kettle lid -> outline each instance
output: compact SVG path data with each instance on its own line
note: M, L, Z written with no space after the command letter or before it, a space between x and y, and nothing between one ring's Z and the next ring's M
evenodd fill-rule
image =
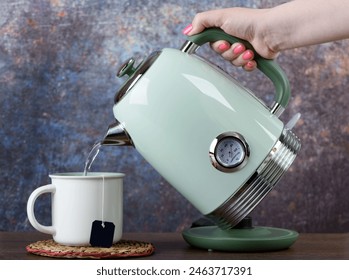
M143 61L136 67L134 66L135 60L134 58L130 58L124 63L122 65L119 69L117 73L117 77L122 77L126 75L128 76L128 78L121 88L116 94L114 100L115 104L119 102L122 98L136 83L142 76L146 72L159 56L161 53L161 51L156 51L151 54Z

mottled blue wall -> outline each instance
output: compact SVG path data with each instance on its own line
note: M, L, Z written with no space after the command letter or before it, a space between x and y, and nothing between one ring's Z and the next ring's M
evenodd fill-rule
M39 186L48 183L48 173L68 171L82 171L86 157L93 144L103 136L109 123L113 121L112 107L114 94L123 82L114 77L120 64L132 56L139 59L148 55L154 50L168 47L179 48L186 38L180 33L198 11L232 6L269 7L286 1L277 0L193 1L178 0L174 1L50 0L25 0L21 1L1 0L0 7L0 187L0 231L22 231L33 230L26 217L26 202L31 192ZM348 91L349 73L348 40L284 52L277 60L289 77L293 92L290 105L282 117L286 122L294 113L301 112L303 117L294 130L302 140L303 148L291 169L271 194L254 210L253 215L256 224L290 228L303 232L343 232L349 230L349 175L349 98ZM124 231L180 231L201 215L180 195L132 148L103 147L92 170L109 171L118 171L126 173L125 184ZM203 47L201 54L225 68L267 102L273 97L273 88L258 71L248 74L236 69L219 59L208 47ZM49 197L45 196L38 201L37 214L44 223L50 223Z

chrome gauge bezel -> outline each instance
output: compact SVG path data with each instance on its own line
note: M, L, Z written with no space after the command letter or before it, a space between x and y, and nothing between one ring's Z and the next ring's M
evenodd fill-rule
M247 162L250 155L250 151L249 146L246 141L244 137L240 134L236 132L224 132L216 137L212 142L210 146L209 153L210 159L212 164L217 170L228 173L235 172L239 170L245 166ZM222 140L227 140L225 139L230 138L234 140L234 141L238 141L242 148L244 154L241 161L229 167L222 164L221 163L219 159L217 159L217 147Z

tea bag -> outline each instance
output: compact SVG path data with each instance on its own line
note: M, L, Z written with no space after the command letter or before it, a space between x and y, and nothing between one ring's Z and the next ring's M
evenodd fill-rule
M104 201L105 191L104 177L103 175L102 186L102 220L97 220L93 221L91 229L90 241L90 245L94 247L103 247L108 248L112 246L113 242L115 227L114 223L110 222L104 220L104 209L105 205Z
M114 223L97 220L95 220L92 224L90 240L90 245L94 247L103 247L108 248L112 246L115 227Z

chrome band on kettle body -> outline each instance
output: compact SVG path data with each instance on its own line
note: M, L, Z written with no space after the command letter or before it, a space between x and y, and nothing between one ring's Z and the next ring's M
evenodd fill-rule
M279 139L263 162L256 171L240 189L215 210L206 216L215 221L221 229L226 229L232 228L236 225L248 215L275 186L294 160L301 146L300 141L296 135L291 130L284 129L282 134Z

